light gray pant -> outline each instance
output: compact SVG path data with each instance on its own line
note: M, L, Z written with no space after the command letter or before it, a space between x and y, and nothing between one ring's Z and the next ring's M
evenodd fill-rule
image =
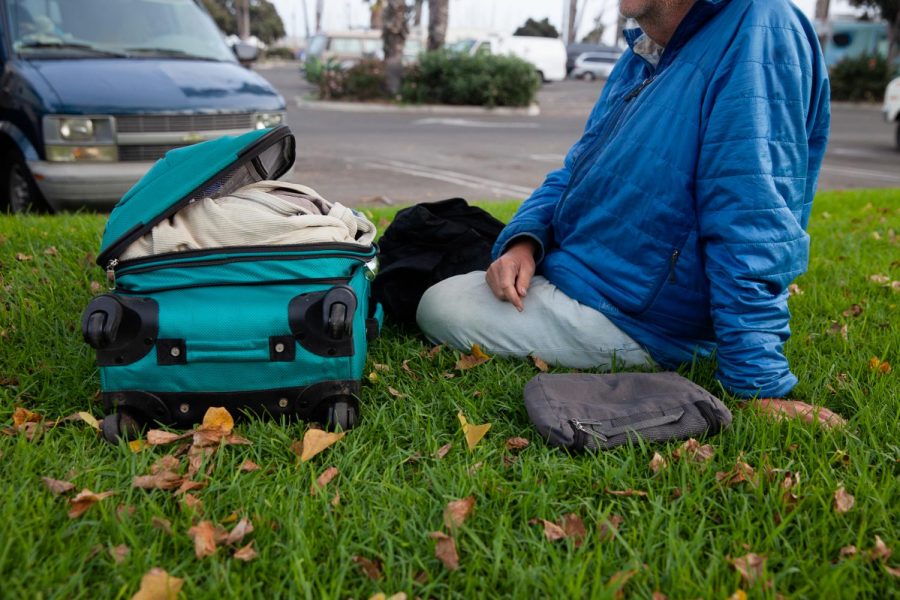
M489 354L520 357L537 356L550 364L574 368L609 368L614 364L621 366L637 366L653 363L645 350L601 313L570 298L543 277L535 276L524 300L524 311L520 313L511 303L497 299L487 285L483 270L445 280L428 289L421 300L417 310L417 322L422 331L433 341L446 344L459 350L469 351L476 342Z

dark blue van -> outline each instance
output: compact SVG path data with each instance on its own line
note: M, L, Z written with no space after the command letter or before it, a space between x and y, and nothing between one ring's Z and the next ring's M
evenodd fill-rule
M262 77L242 67L199 0L0 0L0 211L51 210L82 206L109 208L168 150L216 137L277 125L285 119L285 101Z

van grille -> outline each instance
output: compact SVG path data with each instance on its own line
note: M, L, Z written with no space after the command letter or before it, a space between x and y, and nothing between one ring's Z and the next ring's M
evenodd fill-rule
M252 113L234 113L228 114L172 115L133 115L116 117L116 127L118 132L123 133L168 132L191 132L238 129L251 129L253 120Z
M154 161L162 158L166 152L185 145L123 145L119 147L119 160L123 162Z

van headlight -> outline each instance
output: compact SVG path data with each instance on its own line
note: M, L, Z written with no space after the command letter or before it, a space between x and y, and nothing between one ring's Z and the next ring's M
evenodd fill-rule
M256 130L271 128L280 125L284 122L285 116L285 112L268 112L264 113L254 113L253 118L254 126Z
M116 161L118 157L115 142L115 130L113 116L74 116L54 115L44 117L43 122L44 139L46 147L47 160L55 162L94 161Z

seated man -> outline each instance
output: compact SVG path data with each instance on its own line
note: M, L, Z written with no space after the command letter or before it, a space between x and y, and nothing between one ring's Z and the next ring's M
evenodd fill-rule
M497 355L538 356L551 363L579 368L656 362L669 368L716 351L719 381L738 396L784 397L796 383L782 349L789 336L788 284L807 268L809 239L805 231L830 128L829 83L816 35L807 18L788 0L620 0L621 14L636 19L641 28L625 32L630 47L616 66L590 116L582 138L570 150L561 169L554 171L521 207L497 241L489 270L446 280L427 291L418 308L417 321L428 337L467 350L474 343Z

